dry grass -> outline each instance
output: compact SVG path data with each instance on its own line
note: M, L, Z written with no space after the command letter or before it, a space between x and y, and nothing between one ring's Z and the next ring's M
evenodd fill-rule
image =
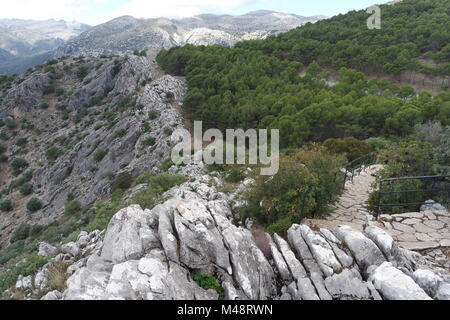
M57 261L59 262L55 262L48 267L48 283L51 290L51 291L56 290L60 291L58 292L62 292L66 289L67 271L68 266L65 262Z

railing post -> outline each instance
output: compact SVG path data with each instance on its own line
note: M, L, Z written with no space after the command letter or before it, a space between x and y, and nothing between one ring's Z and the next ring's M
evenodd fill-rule
M377 209L376 220L379 220L379 217L381 213L381 194L382 190L383 180L381 180L379 184L378 192L377 197Z

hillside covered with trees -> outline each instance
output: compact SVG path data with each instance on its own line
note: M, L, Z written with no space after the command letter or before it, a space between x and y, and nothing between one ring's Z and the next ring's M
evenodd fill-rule
M339 69L344 66L364 71L373 71L397 75L404 70L415 70L436 75L450 75L450 35L449 31L450 11L450 2L445 0L406 0L394 5L381 5L382 23L381 29L368 30L366 23L369 16L365 11L355 11L313 24L309 24L295 30L261 41L251 41L239 43L238 47L242 48L259 50L267 54L280 58L309 64L313 61ZM433 60L432 65L422 63L419 58Z

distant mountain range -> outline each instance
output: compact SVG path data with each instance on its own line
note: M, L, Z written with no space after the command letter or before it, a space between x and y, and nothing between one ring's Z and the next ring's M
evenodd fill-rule
M68 22L61 20L49 20L41 21L10 19L0 19L0 73L21 73L27 70L28 68L45 61L52 57L54 51L68 40L90 29L90 26L76 22Z
M97 56L105 54L124 54L136 50L169 48L174 46L187 44L202 45L217 44L231 46L240 40L263 39L270 35L291 30L309 22L313 23L326 17L322 16L305 17L291 14L262 10L239 16L205 14L178 20L164 18L150 19L139 19L129 16L120 17L94 27L76 22L71 22L51 20L43 21L17 20L0 20L0 73L6 74L23 73L29 68L53 58L66 55L81 56Z

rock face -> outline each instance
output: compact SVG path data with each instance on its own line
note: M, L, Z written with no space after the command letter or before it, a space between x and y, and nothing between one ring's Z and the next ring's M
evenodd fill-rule
M111 220L102 245L88 258L85 266L78 269L67 281L67 289L63 294L63 299L159 300L164 299L218 299L218 292L203 290L192 278L193 271L215 277L222 285L226 299L234 300L238 299L329 300L431 299L430 295L445 299L447 290L448 276L442 277L430 269L421 270L421 262L397 247L394 242L379 229L368 227L364 234L343 225L332 231L324 229L316 232L303 225L294 225L288 232L288 242L277 235L266 235L267 245L261 244L263 237L256 241L250 230L234 225L230 197L209 186L210 176L195 176L188 182L167 192L165 202L150 210L144 210L134 205L122 210ZM417 268L409 271L404 266L408 264ZM261 251L260 246L269 248L268 252ZM185 172L196 172L187 168Z
M315 22L325 17L320 16L306 17L269 11L258 11L239 16L206 14L179 20L172 20L164 18L154 19L137 19L130 16L123 16L92 28L61 46L57 51L57 56L70 55L98 56L102 54L124 54L136 50L159 49L167 49L174 46L189 44L198 45L218 45L233 46L237 41L256 39L263 39L270 35L287 31L300 26L308 22Z
M179 110L179 104L187 90L185 80L164 75L155 61L155 52L149 52L147 57L91 58L80 60L69 58L52 66L54 71L37 71L25 77L23 82L14 85L4 93L0 92L0 119L11 118L18 123L23 121L34 125L34 132L18 128L17 137L1 144L7 147L5 155L12 159L19 157L27 161L30 169L34 169L32 182L34 194L45 205L40 213L32 216L26 215L22 207L29 199L18 200L15 206L17 210L7 215L0 215L0 226L5 228L0 235L0 247L7 245L10 237L21 221L31 224L50 224L62 215L69 192L84 205L108 198L111 193L111 184L121 172L135 177L159 165L168 158L173 147L177 141L172 139L172 133L183 126L183 118ZM5 189L16 177L7 172L2 174L0 188ZM36 140L32 148L19 148L13 143L20 138L28 139L29 147L34 136ZM61 96L45 93L49 85L59 88L65 88L68 93ZM48 160L46 154L51 145L58 150L58 158L52 161ZM74 73L83 66L88 70L84 80ZM47 109L41 109L40 104L45 104ZM55 74L59 74L59 78L54 80ZM67 66L72 71L64 71ZM68 118L62 119L65 113Z

